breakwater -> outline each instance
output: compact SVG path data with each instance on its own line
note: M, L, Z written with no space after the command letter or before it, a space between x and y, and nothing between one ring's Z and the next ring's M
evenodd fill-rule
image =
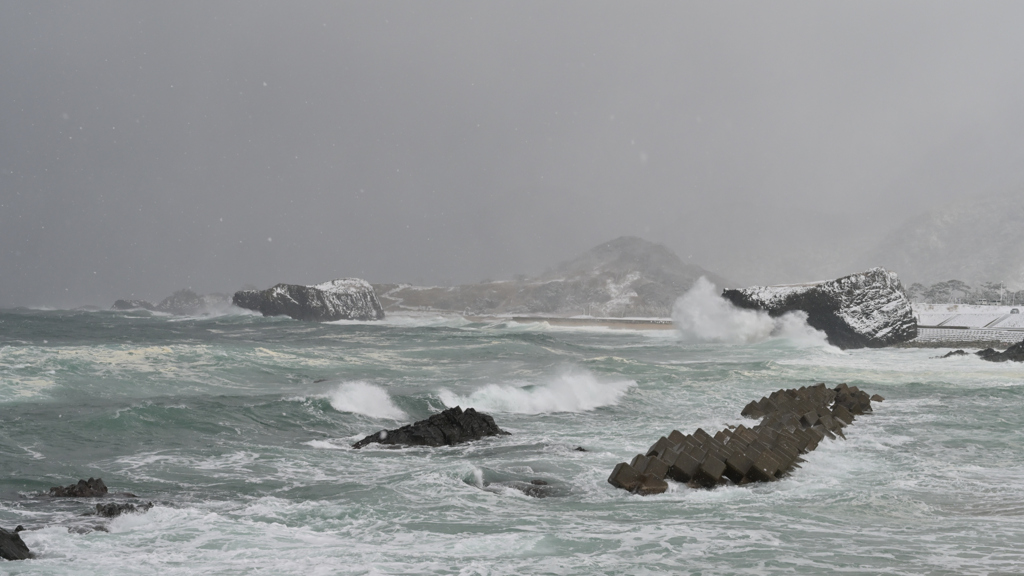
M749 428L742 424L721 430L712 435L699 428L692 434L684 434L676 430L658 439L645 454L639 454L630 462L617 463L608 480L613 486L642 495L660 494L668 489L666 478L697 488L711 488L727 482L742 485L754 482L771 482L787 475L803 461L800 455L815 449L824 438L846 437L842 428L853 423L855 417L872 411L871 400L882 401L880 396L871 396L855 387L843 383L830 390L823 383L808 387L776 391L758 401L751 401L741 412L742 416L761 419L760 423Z

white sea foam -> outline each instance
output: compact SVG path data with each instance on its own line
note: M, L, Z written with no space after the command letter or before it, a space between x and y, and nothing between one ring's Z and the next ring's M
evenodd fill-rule
M361 414L377 418L384 418L396 420L408 419L407 414L395 405L387 391L380 387L361 381L354 381L341 384L327 395L332 407L339 411Z
M446 406L452 407L458 405L486 411L531 414L558 412L581 412L617 404L630 388L637 385L631 380L602 381L587 371L565 372L545 384L489 384L464 397L447 390L440 391L439 397Z
M673 320L682 340L688 342L707 342L741 344L757 343L773 338L786 339L799 346L831 348L824 333L808 325L806 313L800 311L788 313L778 318L773 318L764 311L744 309L737 307L722 297L713 283L702 277L675 303L673 310Z

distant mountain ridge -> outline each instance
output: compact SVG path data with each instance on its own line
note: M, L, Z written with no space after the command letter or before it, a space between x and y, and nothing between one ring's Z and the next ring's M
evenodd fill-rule
M456 311L471 314L530 314L644 317L669 317L675 301L703 275L720 287L729 283L721 277L699 266L685 263L673 252L664 246L635 237L625 236L599 245L573 259L561 263L537 277L449 287L420 287L407 285L381 284L373 285L386 311L409 310Z
M1008 288L1017 289L1024 288L1024 196L1019 193L971 198L930 211L907 222L891 233L875 248L868 253L864 261L896 271L907 285L914 282L929 284L935 282L956 279L972 284L990 281L1005 282Z

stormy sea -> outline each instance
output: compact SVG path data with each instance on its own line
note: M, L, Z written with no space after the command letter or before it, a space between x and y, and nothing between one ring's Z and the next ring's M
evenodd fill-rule
M12 574L653 574L993 574L1018 572L1024 561L1024 370L1019 363L989 363L972 356L936 359L945 350L913 348L838 350L801 330L761 331L757 337L702 339L692 330L620 330L427 315L393 315L380 322L307 323L242 313L184 318L144 312L33 310L0 310L0 527L24 526L21 536L36 557L28 562L0 562L0 572ZM743 405L777 390L819 383L847 383L886 398L846 429L846 439L824 440L790 476L776 482L702 490L671 482L667 493L642 498L609 485L609 472L671 431L717 430L740 422ZM453 405L488 413L510 434L442 448L349 447L368 434L420 420ZM103 499L49 498L47 490L100 476L111 492ZM109 519L90 513L100 502L154 503L150 510Z

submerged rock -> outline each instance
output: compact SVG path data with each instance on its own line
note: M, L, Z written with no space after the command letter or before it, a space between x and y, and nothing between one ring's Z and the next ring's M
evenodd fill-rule
M31 552L18 533L20 526L13 531L9 531L0 527L0 558L7 560L21 560L31 558Z
M230 304L230 298L225 294L216 293L204 295L200 295L189 289L181 289L164 299L158 304L154 304L145 300L135 299L122 299L116 300L112 307L113 310L137 310L141 309L177 315L193 316L208 313L227 308Z
M101 478L90 478L87 480L79 480L77 484L73 484L63 487L51 487L48 494L53 497L96 497L105 496L108 492L107 486L104 483Z
M510 434L498 428L492 417L469 408L464 411L460 407L456 406L417 422L392 430L384 430L368 436L351 446L357 449L372 443L388 445L423 446L439 446L452 445L479 439L486 436L505 435Z
M152 501L147 503L137 505L130 503L118 503L96 504L96 515L109 518L113 518L125 513L138 513L145 512L153 507Z
M156 311L156 306L148 301L135 299L117 299L111 309L118 310L132 310L143 309L151 311Z
M235 293L232 300L236 306L260 312L265 316L287 315L294 319L308 321L365 320L380 320L384 318L384 311L371 285L364 280L356 278L334 280L313 286L278 284L266 290L243 290Z
M965 356L969 354L961 349L960 349L949 352L939 358L947 358L957 356Z
M883 347L911 340L917 336L917 325L910 303L896 274L880 268L874 268L865 272L823 282L781 286L758 286L741 289L725 289L722 296L741 308L764 310L774 317L790 312L801 311L806 312L808 325L824 332L832 345L842 348Z
M1024 340L1011 346L1001 353L988 349L978 353L981 358L988 361L997 362L1004 362L1009 361L1020 362L1024 362Z

